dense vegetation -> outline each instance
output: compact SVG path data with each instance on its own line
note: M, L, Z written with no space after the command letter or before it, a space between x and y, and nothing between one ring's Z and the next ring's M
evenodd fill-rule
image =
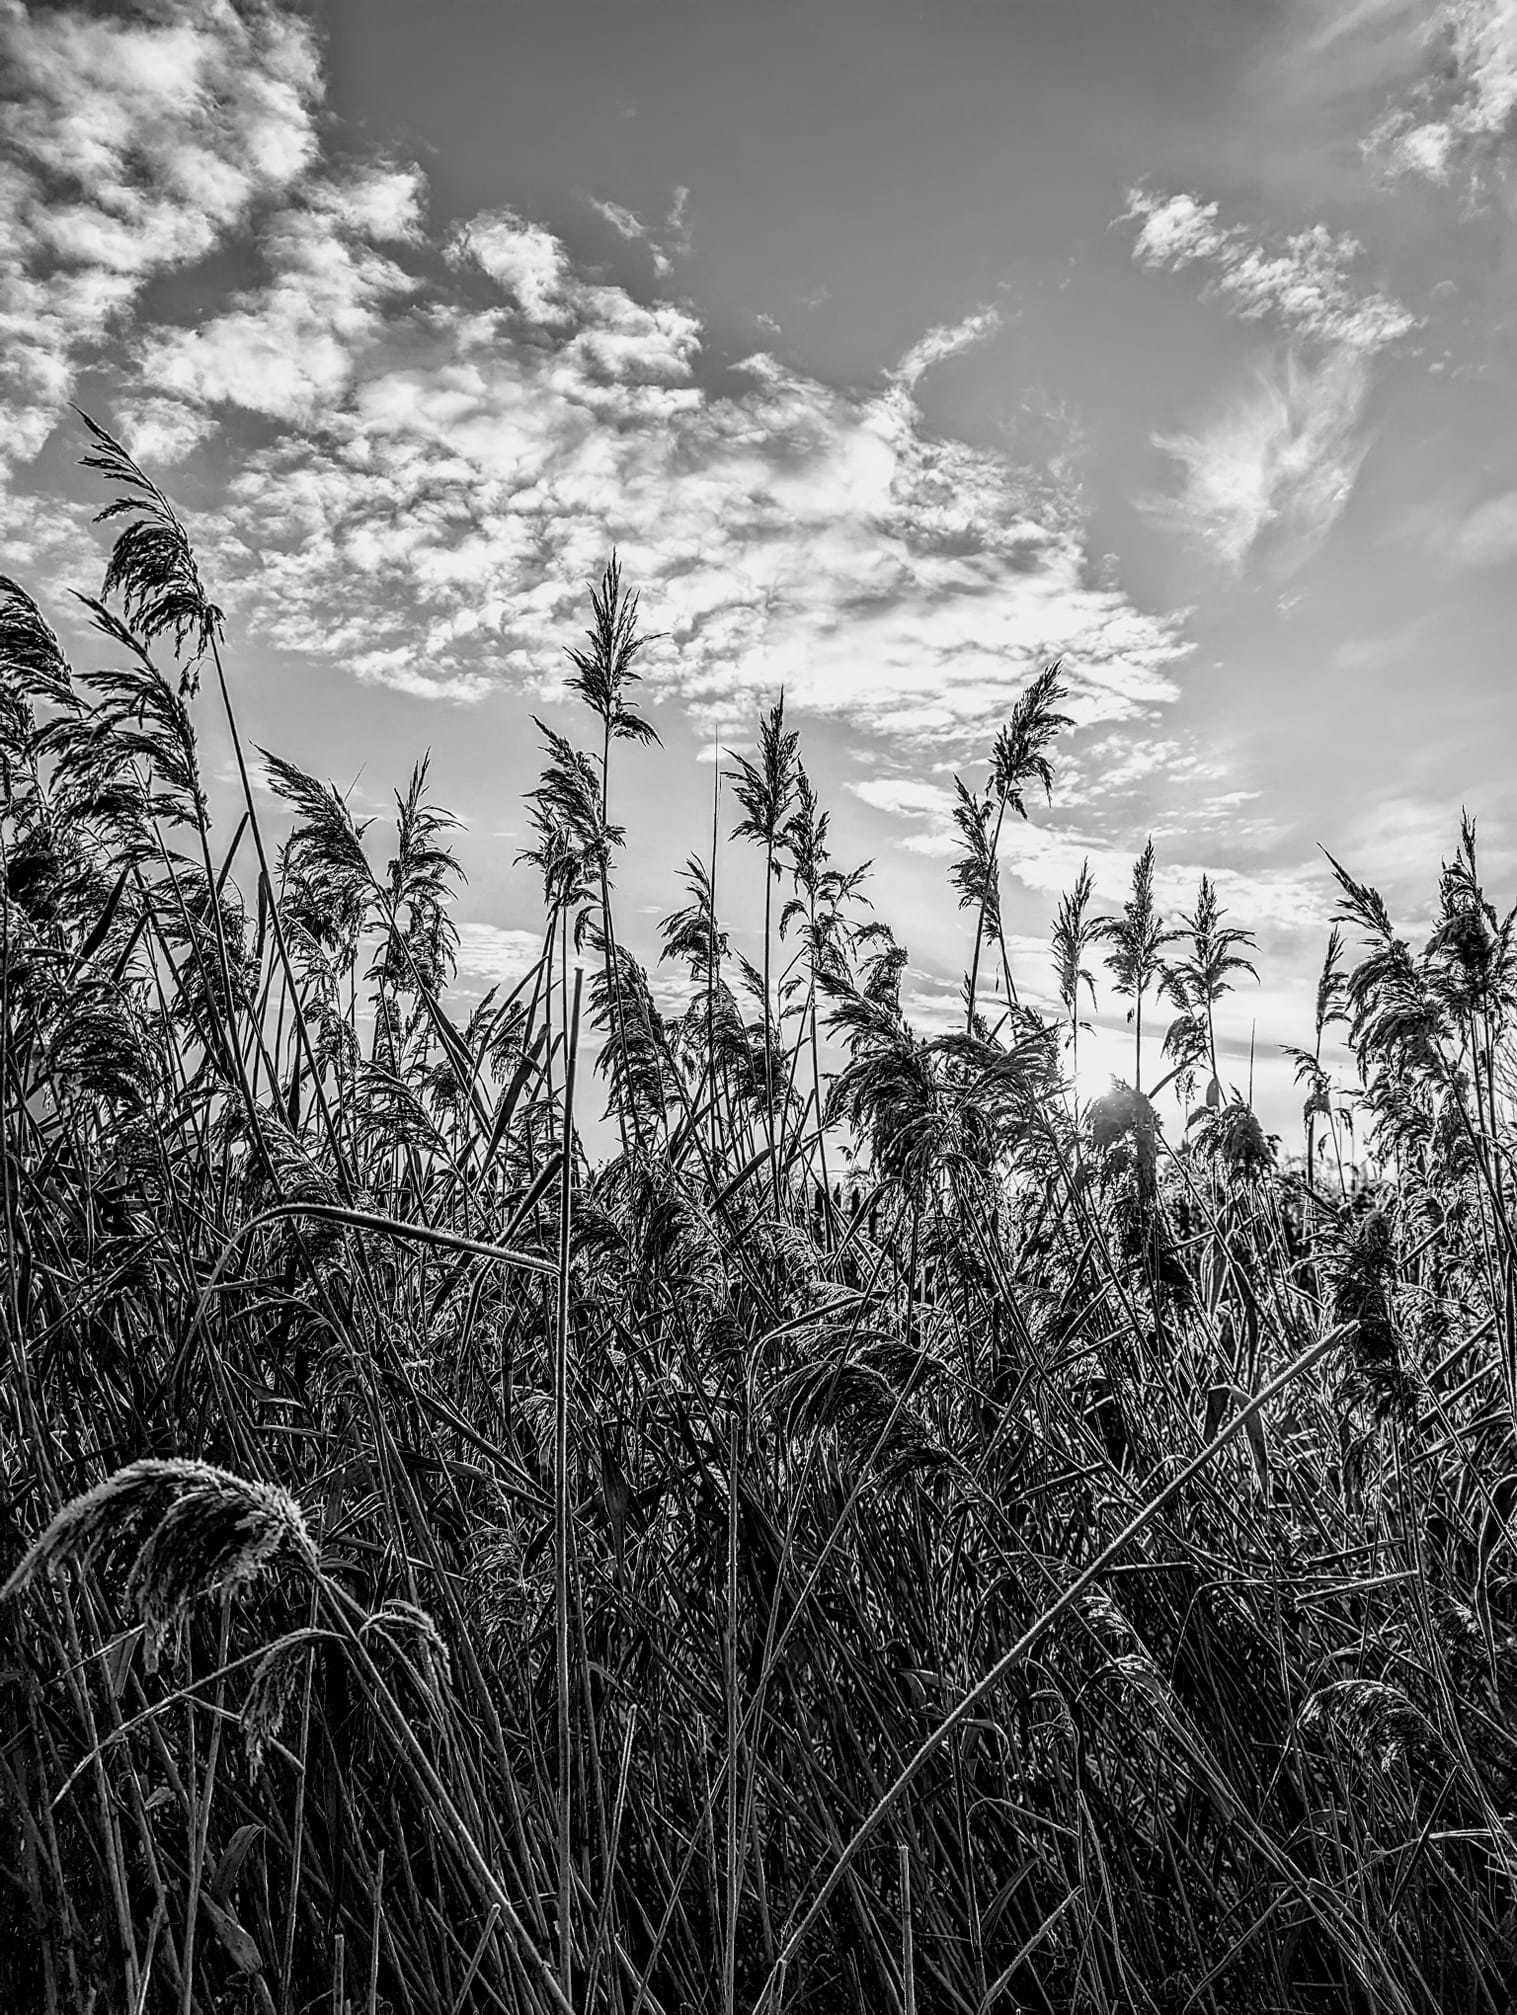
M970 967L961 1027L925 1040L901 1013L902 948L844 868L780 705L727 778L722 832L763 856L762 963L728 949L712 839L650 953L685 984L688 1008L670 1018L615 919L617 744L650 732L636 711L638 607L611 566L572 664L589 752L548 732L529 860L545 898L541 957L518 987L459 1013L449 825L419 768L399 796L388 860L334 792L275 755L264 766L294 822L266 837L210 604L180 521L110 437L91 429L116 539L101 598L84 604L108 669L75 673L30 595L0 581L0 1176L5 1227L0 1765L0 1995L15 2010L586 2010L1493 2011L1517 1992L1517 1272L1512 1155L1513 926L1483 894L1472 828L1440 875L1435 932L1418 951L1350 873L1303 1049L1304 1153L1285 1159L1218 1068L1215 1011L1252 949L1205 882L1184 917L1160 913L1148 848L1117 917L1096 917L1088 875L1060 904L1051 944L1062 1019L1019 1005L999 913L1001 827L1055 782L1060 672L1031 682L956 814ZM1135 1080L1079 1109L1070 1088L1083 1002L1098 979L1132 1008ZM242 821L213 840L194 723L222 708L241 775ZM1348 1118L1373 1145L1373 1181L1347 1175ZM608 1149L591 1161L579 1130L609 1093ZM1339 1089L1323 1059L1341 1035L1358 1079Z

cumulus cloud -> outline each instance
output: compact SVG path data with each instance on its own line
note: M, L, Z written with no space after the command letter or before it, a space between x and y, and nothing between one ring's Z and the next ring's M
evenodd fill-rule
M1315 365L1291 354L1282 364L1261 365L1195 429L1156 437L1156 444L1176 464L1181 479L1178 494L1147 503L1151 514L1190 537L1232 571L1258 558L1279 576L1294 572L1319 549L1347 503L1368 445L1362 422L1370 378L1362 355L1342 348Z
M312 31L300 17L266 8L238 9L228 0L205 0L193 10L153 5L128 14L74 6L29 8L20 0L0 2L0 333L4 339L0 386L0 448L11 463L31 457L47 438L82 360L129 312L149 278L202 258L245 220L259 202L285 192L306 172L315 156L320 74Z
M81 363L121 335L129 365L114 417L149 463L174 463L226 425L243 451L243 414L259 422L221 506L197 516L219 595L256 621L261 638L402 690L466 701L502 682L539 693L558 689L585 582L615 545L664 638L645 661L651 687L677 697L707 731L728 736L781 683L797 705L920 744L959 742L999 720L1030 671L1062 653L1080 720L1133 718L1169 701L1185 643L1176 621L1141 611L1087 554L1077 507L1002 453L932 436L913 395L924 372L996 329L994 309L930 329L881 385L831 387L758 353L730 368L720 391L698 370L705 331L689 306L607 284L539 223L505 207L469 219L440 243L426 225L423 178L404 163L335 168L318 147L322 84L311 30L294 14L212 0L191 13L149 0L130 13L0 2L0 40L12 102L1 142L0 309L8 318L9 451L25 455L45 439ZM131 324L145 281L231 244L240 256L237 287L187 319ZM651 243L678 248L688 235L689 190L680 189Z
M167 467L177 464L217 430L214 416L174 398L146 395L129 400L116 411L117 431L131 454L145 467Z
M550 232L507 209L479 215L454 233L447 252L454 264L472 261L512 296L529 321L548 327L568 321L570 312L563 293L570 275L564 246Z
M1186 648L1174 622L1145 614L1090 566L1074 512L1062 512L1002 454L930 436L910 389L923 369L989 330L988 317L930 332L881 390L831 388L758 354L741 363L734 389L714 394L695 375L704 331L689 310L586 277L558 238L509 210L477 217L455 231L446 250L454 282L419 291L335 209L302 198L268 226L270 282L196 330L154 330L144 347L155 392L234 404L284 423L274 441L251 456L212 532L226 596L257 612L262 635L401 689L469 699L501 679L539 692L557 687L584 586L614 544L664 637L643 667L652 684L678 695L706 729L732 731L760 695L783 683L795 704L914 740L959 739L999 719L1030 670L1064 653L1080 718L1124 718L1174 697L1173 666ZM303 297L307 334L292 338L296 273L320 276Z
M1403 29L1419 43L1417 73L1404 98L1379 120L1367 143L1370 152L1393 174L1415 175L1436 183L1462 182L1469 193L1479 195L1494 170L1506 171L1517 98L1517 7L1512 0L1448 0L1440 7L1416 10Z
M264 229L261 248L271 273L264 285L241 293L227 311L186 328L157 329L147 337L141 353L142 377L162 393L176 395L192 408L229 403L278 420L311 421L345 393L365 350L381 330L385 309L414 290L417 282L375 248L375 242L408 242L416 237L421 181L416 171L376 167L317 183L300 203L278 211ZM204 423L191 416L180 423L187 434Z
M1244 226L1221 224L1218 205L1183 192L1163 198L1140 189L1131 191L1124 222L1138 221L1133 258L1149 271L1177 271L1195 267L1207 272L1210 293L1243 321L1272 321L1299 338L1371 354L1399 341L1417 326L1416 317L1386 294L1358 289L1350 273L1364 248L1349 234L1336 235L1320 224L1293 234L1279 234L1261 241Z

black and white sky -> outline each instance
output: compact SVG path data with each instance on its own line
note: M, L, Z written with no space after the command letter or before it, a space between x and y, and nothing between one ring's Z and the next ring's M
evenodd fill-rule
M1309 1037L1310 983L1333 902L1323 845L1416 917L1468 804L1498 882L1517 865L1510 779L1517 723L1508 665L1517 586L1517 0L623 0L240 0L0 4L0 561L62 618L62 587L99 575L71 399L117 429L177 500L229 622L232 665L255 738L344 786L376 813L422 749L465 824L464 985L509 972L538 933L520 797L538 766L532 712L572 730L561 682L590 579L614 544L660 638L641 662L664 749L627 755L615 811L630 829L622 908L648 919L676 904L675 871L706 829L713 746L747 746L758 710L783 686L845 858L875 858L875 900L911 947L913 1001L928 1023L952 1009L970 935L945 883L952 776L980 781L991 736L1030 673L1061 656L1074 703L1053 804L1006 835L1004 869L1012 949L1037 997L1049 915L1086 856L1109 904L1152 833L1166 901L1186 905L1203 866L1259 941L1261 979L1230 1010L1230 1054ZM1121 1067L1114 1002L1089 1070Z

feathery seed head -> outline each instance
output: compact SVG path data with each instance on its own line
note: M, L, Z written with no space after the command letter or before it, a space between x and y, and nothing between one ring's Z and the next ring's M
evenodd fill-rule
M128 521L117 535L105 572L102 598L119 595L127 622L149 645L163 633L172 636L176 652L188 655L181 681L182 694L192 696L197 686L200 661L222 633L223 613L207 598L187 533L165 496L110 433L81 411L79 415L96 446L80 465L102 474L120 493L96 515L96 523L125 517Z
M298 1502L280 1487L248 1480L194 1459L147 1459L127 1465L63 1508L34 1543L0 1592L12 1596L71 1563L85 1568L105 1552L131 1557L125 1592L143 1620L150 1668L197 1595L248 1584L269 1568L282 1552L292 1553L314 1572L317 1552Z

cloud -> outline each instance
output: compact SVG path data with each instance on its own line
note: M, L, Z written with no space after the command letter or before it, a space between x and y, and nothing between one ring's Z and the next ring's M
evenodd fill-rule
M169 467L181 461L217 430L214 416L175 399L148 395L133 400L117 409L117 431L131 454L145 467Z
M1418 41L1419 71L1403 102L1382 116L1366 145L1391 175L1411 175L1445 185L1458 179L1472 196L1479 196L1493 173L1506 171L1517 99L1517 9L1512 0L1449 0L1406 27Z
M150 463L174 463L224 431L241 468L195 517L216 593L269 644L408 692L466 702L501 684L541 694L562 690L563 644L580 630L583 588L614 544L663 637L645 660L650 696L678 699L704 731L730 737L781 683L796 705L919 746L957 746L999 721L1031 671L1062 654L1079 720L1126 720L1169 702L1186 643L1177 620L1140 609L1087 553L1077 502L1003 453L932 435L913 394L924 371L995 330L994 309L930 329L882 386L832 387L759 353L730 365L718 390L699 369L706 331L688 306L605 283L540 223L501 207L441 233L427 226L423 177L405 163L338 167L321 152L322 84L312 32L296 15L223 1L123 14L0 3L9 117L0 140L0 311L9 317L7 449L25 455L46 439L82 363L125 355L113 416ZM234 286L217 296L217 268L198 279L194 312L133 326L147 280L223 249L236 255ZM676 190L660 244L685 243L690 192Z
M913 389L925 373L939 364L987 340L1001 329L1002 318L998 310L989 306L975 311L956 323L933 326L902 358L894 374L895 382L908 390Z
M1178 494L1145 505L1152 516L1187 535L1234 573L1258 559L1279 579L1297 571L1322 544L1349 500L1368 444L1362 426L1373 358L1401 343L1421 324L1390 295L1358 288L1351 274L1364 249L1351 235L1331 233L1325 226L1260 239L1244 227L1219 222L1219 205L1185 193L1162 197L1140 190L1131 191L1125 221L1139 221L1132 256L1148 271L1204 270L1210 295L1243 321L1271 323L1289 333L1292 347L1283 359L1260 364L1196 426L1156 437L1156 445L1176 464L1181 478Z
M1281 365L1260 365L1196 430L1156 436L1156 445L1177 465L1182 482L1178 494L1146 505L1152 516L1188 535L1234 573L1258 558L1278 577L1297 571L1320 547L1347 503L1368 445L1362 424L1369 374L1362 355L1350 348L1331 353L1317 365L1290 354Z
M1356 289L1349 272L1364 250L1350 234L1335 235L1322 225L1258 242L1244 226L1219 223L1219 206L1185 193L1162 198L1137 188L1130 192L1124 222L1140 221L1132 257L1148 271L1207 270L1210 293L1241 320L1275 322L1298 338L1368 354L1389 348L1417 327L1417 319L1391 296Z
M312 31L300 17L270 8L238 9L228 0L205 0L193 10L157 8L126 16L75 6L28 8L19 0L0 0L0 334L5 339L0 381L0 447L7 461L25 461L42 447L83 359L126 318L150 278L201 259L245 221L258 203L287 191L315 157L319 70Z
M1362 154L1382 179L1414 178L1455 190L1474 204L1510 182L1512 124L1517 105L1517 7L1507 0L1294 0L1285 17L1279 87L1298 100L1330 108L1339 131L1351 123L1365 125Z
M945 820L954 803L953 795L943 788L915 779L903 777L888 777L846 782L845 789L873 808L902 817L928 817Z
M1448 573L1477 572L1505 565L1517 558L1517 490L1501 490L1473 504L1467 484L1457 484L1409 509L1401 527L1401 539L1425 557L1430 556ZM1354 644L1340 645L1337 656L1348 670L1362 670ZM1382 640L1377 651L1365 647L1364 664L1383 662L1388 648Z
M571 319L563 293L569 276L566 250L546 228L529 223L508 209L480 215L454 233L447 252L454 263L471 261L511 294L529 320L549 328Z
M682 185L675 189L673 200L661 228L650 225L629 208L614 201L586 196L587 205L625 241L647 245L657 275L662 279L671 273L674 257L688 255L691 245L688 221L690 189Z
M742 360L731 391L709 392L694 373L705 332L688 309L586 278L558 238L510 211L474 218L451 236L444 281L416 290L331 208L302 202L269 224L271 281L198 331L154 330L144 346L158 393L170 382L190 400L231 402L284 423L273 441L252 454L208 530L221 590L273 642L406 690L469 699L501 680L540 694L560 687L563 643L578 630L583 587L614 544L663 638L643 662L651 693L677 696L705 730L736 731L758 697L783 684L796 705L917 742L959 741L999 719L1028 674L1063 653L1079 719L1123 719L1174 697L1173 668L1187 647L1175 621L1142 612L1088 562L1077 513L1059 508L1003 454L931 436L903 378L866 392L828 387L761 354ZM909 379L989 326L972 322L930 332L907 358ZM291 341L292 274L319 273L308 299L310 338Z
M1202 751L1192 738L1124 730L1083 741L1069 752L1061 751L1057 769L1057 800L1062 807L1086 805L1139 795L1169 803L1178 800L1193 806L1198 788L1226 776L1226 768L1213 753Z
M1504 563L1517 557L1517 491L1508 491L1486 500L1444 533L1440 541L1449 563L1461 569L1479 569Z
M475 265L516 301L526 319L550 338L563 331L558 382L570 393L574 380L605 388L687 381L700 345L700 325L682 309L664 301L645 308L622 288L584 280L574 272L563 244L544 229L524 221L512 211L502 211L475 218L455 232L447 251L454 266ZM480 333L455 316L452 322L468 342ZM614 408L622 395L612 392L590 402ZM450 316L444 307L437 316L437 327L446 326Z
M533 968L542 953L543 941L541 932L499 927L480 922L460 923L457 966L460 976L509 989Z
M648 237L648 227L630 209L611 201L591 197L587 199L592 209L598 214L623 238L629 240L642 240Z
M1428 923L1437 892L1439 864L1452 858L1458 845L1461 815L1466 808L1457 789L1439 797L1393 792L1379 802L1362 807L1349 819L1344 837L1332 850L1351 874L1383 889L1392 901L1392 912L1402 933L1413 935ZM1517 835L1506 818L1481 816L1477 825L1478 855L1483 876L1500 887L1517 867ZM1412 915L1401 914L1404 905L1413 905Z
M999 850L1003 883L1015 882L1039 894L1055 898L1073 885L1084 863L1089 865L1098 903L1112 911L1127 898L1136 846L1114 845L1108 835L1093 828L1028 820L1006 826ZM1319 928L1328 918L1333 893L1326 870L1315 860L1305 865L1263 866L1254 869L1206 868L1222 900L1243 927L1286 933ZM951 819L953 799L947 791L896 777L852 781L845 787L870 805L906 820L912 828L898 843L906 852L947 861L961 845ZM1190 908L1203 867L1191 859L1172 861L1160 850L1154 883L1162 907L1173 916ZM1010 940L1024 949L1041 940Z
M185 328L155 330L141 348L142 378L164 394L176 395L192 407L231 403L273 419L310 422L346 392L366 347L377 337L387 307L415 290L416 283L372 242L411 242L416 236L421 186L417 171L379 167L352 171L337 180L317 182L300 203L280 211L265 227L261 247L272 273L264 286L241 293L229 310ZM197 423L188 418L181 425L192 433Z

